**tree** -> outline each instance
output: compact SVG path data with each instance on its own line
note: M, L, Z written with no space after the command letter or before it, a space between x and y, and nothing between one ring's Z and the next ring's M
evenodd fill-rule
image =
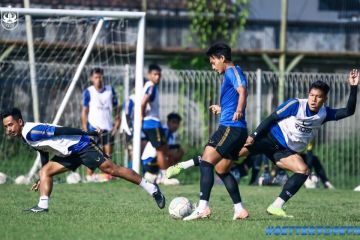
M219 41L225 41L232 47L236 45L236 41L241 31L243 31L249 13L248 8L251 0L188 0L187 3L191 18L190 29L192 34L196 35L196 38L192 38L201 48L205 48L209 45Z

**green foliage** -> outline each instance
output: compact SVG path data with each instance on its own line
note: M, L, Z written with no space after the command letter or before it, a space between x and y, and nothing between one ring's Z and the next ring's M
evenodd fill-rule
M237 0L229 2L230 1L216 0L209 1L205 0L188 0L187 3L191 16L191 20L190 29L191 33L197 36L197 38L191 40L196 40L196 42L202 49L213 43L221 40L227 42L232 46L235 45L239 34L244 28L249 12L248 8L251 0Z

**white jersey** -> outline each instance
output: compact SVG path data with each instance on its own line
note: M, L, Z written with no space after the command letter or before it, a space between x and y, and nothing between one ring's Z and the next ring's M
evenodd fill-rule
M84 138L80 135L66 136L54 136L54 132L57 125L40 123L26 122L22 130L22 136L26 143L37 150L50 153L62 157L71 155L76 150L76 146L80 144L82 147L87 145L89 141L82 142ZM85 139L89 139L86 136Z
M278 124L283 134L288 147L292 150L296 152L301 152L306 149L307 144L311 142L316 135L321 126L325 119L327 114L326 107L322 106L317 114L309 117L306 116L306 108L308 100L306 99L298 99L299 103L299 107L296 116L291 116L282 120L278 122Z
M88 123L94 128L99 128L105 130L111 131L113 127L113 118L112 116L113 112L114 98L117 98L114 94L113 88L107 84L102 91L99 91L93 86L88 87L87 90L90 96L90 100L88 103L89 112L88 117Z
M159 115L159 96L158 91L156 86L153 82L149 81L147 81L144 86L143 91L143 97L146 95L150 95L150 100L147 105L145 111L144 121L149 120L161 121L160 120Z

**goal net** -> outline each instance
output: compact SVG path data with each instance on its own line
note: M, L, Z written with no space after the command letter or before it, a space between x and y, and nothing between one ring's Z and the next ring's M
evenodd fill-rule
M0 26L0 109L12 107L17 107L22 110L23 118L27 121L37 121L81 128L81 115L82 93L90 85L89 74L92 68L99 67L104 70L104 85L113 85L120 105L128 95L131 88L126 86L136 86L136 94L139 100L143 76L144 28L144 13L138 12L71 10L26 9L14 8L0 8L3 16L16 16L17 23L10 30ZM6 174L9 178L9 182L19 175L25 175L31 178L36 174L39 167L39 161L34 161L37 154L18 139L9 139L5 136L3 127L0 129L0 171ZM125 153L120 135L116 134L113 152L113 160L119 164L123 164ZM140 130L134 132L134 159L138 159L136 136L140 139ZM31 22L27 22L25 15L31 16ZM140 108L136 100L136 110ZM139 164L134 163L136 171ZM10 13L10 15L4 15L3 12ZM135 118L135 124L140 121Z

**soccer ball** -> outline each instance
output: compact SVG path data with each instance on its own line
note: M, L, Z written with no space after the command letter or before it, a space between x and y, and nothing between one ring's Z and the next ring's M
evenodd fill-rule
M0 184L4 184L6 182L7 176L5 173L0 172Z
M30 184L30 179L27 177L23 175L18 176L15 180L15 184Z
M358 186L353 190L359 192L360 192L360 185Z
M172 218L177 219L181 219L191 214L192 210L192 205L190 201L187 198L183 197L175 197L171 202L169 206L169 213Z
M308 177L304 184L305 188L310 189L320 188L319 187L319 180L317 176L316 175L312 175L310 180L310 177Z
M81 176L78 174L80 173L74 172L70 173L66 178L66 182L69 184L76 184L80 182L81 180Z

